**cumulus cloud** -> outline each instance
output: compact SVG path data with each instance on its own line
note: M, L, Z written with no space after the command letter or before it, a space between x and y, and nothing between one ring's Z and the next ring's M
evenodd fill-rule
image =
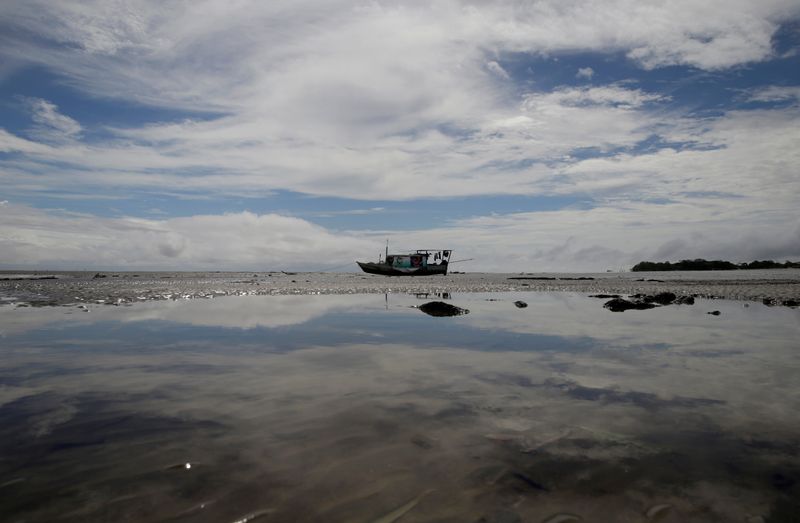
M40 67L87 96L204 113L204 117L103 129L92 135L68 110L42 98L26 99L33 126L27 130L0 129L0 181L7 197L69 190L97 199L109 188L166 194L259 196L278 190L360 199L393 200L493 194L532 195L592 195L597 209L583 213L514 215L508 220L452 224L492 244L491 235L481 236L485 224L537 246L535 252L518 250L512 237L495 246L518 253L520 269L540 259L556 264L594 252L611 259L628 257L630 244L612 241L614 233L655 251L673 239L688 247L687 232L707 218L692 201L702 196L721 211L712 195L731 195L740 213L763 227L786 222L793 195L800 194L796 175L799 114L795 105L777 110L729 111L699 120L669 106L669 97L629 83L537 90L535 83L516 83L505 57L523 54L540 57L561 53L621 53L644 69L680 64L713 72L774 57L773 40L781 23L800 17L800 5L791 0L732 0L649 2L622 0L594 3L570 0L410 3L299 0L290 4L263 2L168 4L144 1L60 3L34 0L0 3L0 60ZM41 264L91 259L180 267L191 258L202 268L225 262L216 251L203 249L204 230L230 248L226 266L285 262L297 256L307 262L338 245L335 233L280 215L226 215L167 220L101 219L99 230L87 218L58 216L5 204L2 245L10 260ZM693 212L696 219L655 241L631 231L619 217L648 224L664 210ZM766 102L798 100L795 86L754 89L749 100ZM580 227L569 232L557 228L548 241L538 241L544 216ZM369 234L343 234L342 246L362 247ZM606 217L609 211L608 237L600 242L592 223ZM261 236L278 248L262 253L253 239ZM253 231L235 243L222 229ZM121 230L134 248L112 246ZM592 79L594 70L584 66L577 78ZM647 142L669 144L642 151L637 147ZM6 211L12 207L26 219L12 220ZM454 232L449 228L435 231L445 240ZM654 199L679 207L657 206Z
M528 93L517 105L487 109L465 121L450 121L462 129L456 134L433 129L404 135L404 128L387 123L376 124L390 134L374 132L353 141L344 135L311 140L312 135L322 132L310 123L291 132L308 130L309 136L292 140L270 137L269 124L248 114L201 122L194 121L115 130L116 139L100 144L71 143L49 148L8 135L8 145L29 152L28 162L19 171L6 173L9 184L24 184L28 177L23 170L35 173L37 181L57 185L101 186L113 179L114 186L150 187L178 191L186 187L187 174L191 176L192 191L243 194L285 189L311 194L357 198L394 199L512 193L536 194L549 191L553 168L544 164L559 160L577 148L598 147L606 149L631 146L650 135L657 121L649 109L666 97L616 85L587 88L565 88L547 93ZM50 166L54 161L64 165L58 174L53 174ZM373 128L369 122L358 128ZM515 166L529 163L523 170Z
M591 79L594 75L594 70L590 67L585 67L583 68L579 68L577 73L576 74L576 78L583 79Z
M331 196L390 199L494 193L535 194L550 191L559 175L551 166L580 148L597 147L603 150L632 146L675 119L661 112L658 122L649 110L666 97L622 85L559 89L552 93L528 92L507 88L509 75L498 57L504 53L595 52L626 52L648 67L678 63L713 69L771 57L771 39L780 21L800 14L794 2L673 2L650 4L620 0L595 5L569 1L416 4L402 7L384 3L320 2L306 0L285 6L243 1L236 9L213 1L187 6L139 1L122 5L98 3L7 2L0 9L5 36L0 51L13 50L16 59L46 67L77 88L97 96L178 108L219 111L219 117L117 129L103 141L56 145L55 136L78 138L82 127L46 100L37 100L35 117L51 138L38 143L0 130L0 148L28 153L27 162L11 164L2 175L7 186L30 187L32 182L88 187L92 193L104 184L174 191L187 187L202 193L265 193L276 189ZM52 174L52 162L65 166L57 176Z
M7 53L61 72L83 88L104 96L121 96L155 104L195 106L200 109L246 107L258 93L278 103L276 87L290 85L313 91L314 81L325 78L324 89L356 89L348 99L363 99L361 79L367 78L390 91L371 101L383 104L407 88L447 86L447 77L472 85L484 64L498 61L484 59L487 52L543 53L573 51L623 52L646 68L679 64L714 70L769 58L773 54L772 39L781 22L798 16L800 8L793 0L733 0L649 2L618 0L588 4L578 0L502 1L479 4L459 1L398 6L381 2L361 4L343 0L322 2L305 0L286 6L247 0L232 8L227 3L209 1L190 5L141 1L118 4L106 2L58 3L33 0L26 2L5 2L1 8ZM383 57L391 56L391 66Z
M642 260L680 259L702 257L746 261L757 259L800 259L800 222L793 208L777 209L767 217L731 207L725 201L709 197L694 197L678 203L660 204L643 202L602 206L591 209L570 209L476 217L417 231L331 231L299 219L284 216L244 213L152 220L53 214L17 204L0 205L0 246L4 254L1 264L7 268L34 268L192 270L273 270L282 269L319 270L342 265L344 270L356 270L352 260L379 252L388 233L394 245L442 245L454 250L459 258L476 258L461 268L470 271L599 271L625 269ZM762 234L776 220L788 225L768 235Z
M591 209L571 209L478 217L454 223L450 229L410 233L404 237L406 243L448 244L462 257L476 257L477 261L465 265L465 270L504 271L556 271L573 270L593 272L627 269L641 260L677 260L697 257L726 259L739 262L757 259L800 259L800 221L792 209L783 208L767 218L732 209L726 202L709 198L693 198L680 203L660 204L642 202L603 206ZM771 226L774 220L781 220L786 226L776 229ZM772 230L773 234L765 235L763 230Z
M144 269L215 269L270 270L289 268L312 270L328 267L336 263L353 262L354 253L374 251L374 245L362 237L332 232L301 219L273 214L258 215L248 212L219 215L206 215L160 220L149 220L134 218L104 218L82 215L67 215L38 210L25 205L7 204L0 207L0 247L3 253L2 264L7 267L118 268L126 267Z

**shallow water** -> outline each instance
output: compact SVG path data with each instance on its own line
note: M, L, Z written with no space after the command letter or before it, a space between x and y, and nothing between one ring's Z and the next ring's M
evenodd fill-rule
M697 300L696 304L614 314L602 308L603 300L567 293L455 294L445 301L471 311L456 317L430 317L415 307L438 297L401 295L249 296L203 300L147 302L125 307L0 307L0 521L215 521L437 522L644 521L790 521L800 510L800 380L800 310L737 302Z

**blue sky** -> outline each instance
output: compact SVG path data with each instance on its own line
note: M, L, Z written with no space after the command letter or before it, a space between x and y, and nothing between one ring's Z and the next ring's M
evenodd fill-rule
M4 2L0 14L0 268L195 269L313 269L375 256L387 238L399 249L440 245L477 259L464 269L479 271L602 271L631 265L643 259L722 258L736 260L800 258L800 124L800 3L793 1L639 2L623 0L595 3L571 1L398 3L307 0L293 3L227 2Z

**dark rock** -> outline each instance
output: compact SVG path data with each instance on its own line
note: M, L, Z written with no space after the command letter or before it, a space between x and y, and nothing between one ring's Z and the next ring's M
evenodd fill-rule
M663 292L655 295L646 295L641 299L646 303L656 303L662 305L668 305L675 301L676 297L675 293L667 292Z
M681 296L676 299L674 303L680 305L693 305L695 302L695 298L692 296Z
M639 310L651 309L656 307L656 305L652 303L640 302L634 302L619 298L615 298L610 300L604 304L604 308L606 308L613 312L621 312L632 309Z
M719 316L721 314L719 310L715 310L713 311L708 312L706 313L710 315Z
M517 308L525 308L529 305L525 302L520 300L519 301L515 301L514 304Z
M34 280L42 280L57 279L57 276L35 276L33 277L8 277L0 278L0 281L13 281Z
M423 449L428 450L434 447L434 442L430 439L424 436L420 435L414 435L410 440L414 445Z
M518 480L528 487L536 490L545 491L549 491L549 489L541 483L535 480L529 476L520 472L512 472L511 475L514 479Z
M788 299L790 300L784 300L782 303L783 306L792 307L796 307L800 306L800 302L796 301L798 300Z
M622 297L618 294L597 294L593 295L589 295L589 297L607 299L614 298L618 298Z
M788 490L796 483L795 479L781 472L776 472L772 474L770 479L772 486L779 490Z
M96 273L93 277L93 279L106 278L107 276L103 274L99 273Z
M469 314L468 310L440 301L432 301L417 307L423 312L429 315L437 317L455 316Z
M778 304L777 300L773 298L769 297L762 299L762 303L767 306L773 306Z

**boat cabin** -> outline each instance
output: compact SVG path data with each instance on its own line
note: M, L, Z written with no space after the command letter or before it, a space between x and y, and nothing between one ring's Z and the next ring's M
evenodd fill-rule
M426 268L430 265L437 265L446 264L449 260L451 250L434 251L430 250L418 250L414 253L408 254L387 254L385 263L390 266L397 269L407 269Z

